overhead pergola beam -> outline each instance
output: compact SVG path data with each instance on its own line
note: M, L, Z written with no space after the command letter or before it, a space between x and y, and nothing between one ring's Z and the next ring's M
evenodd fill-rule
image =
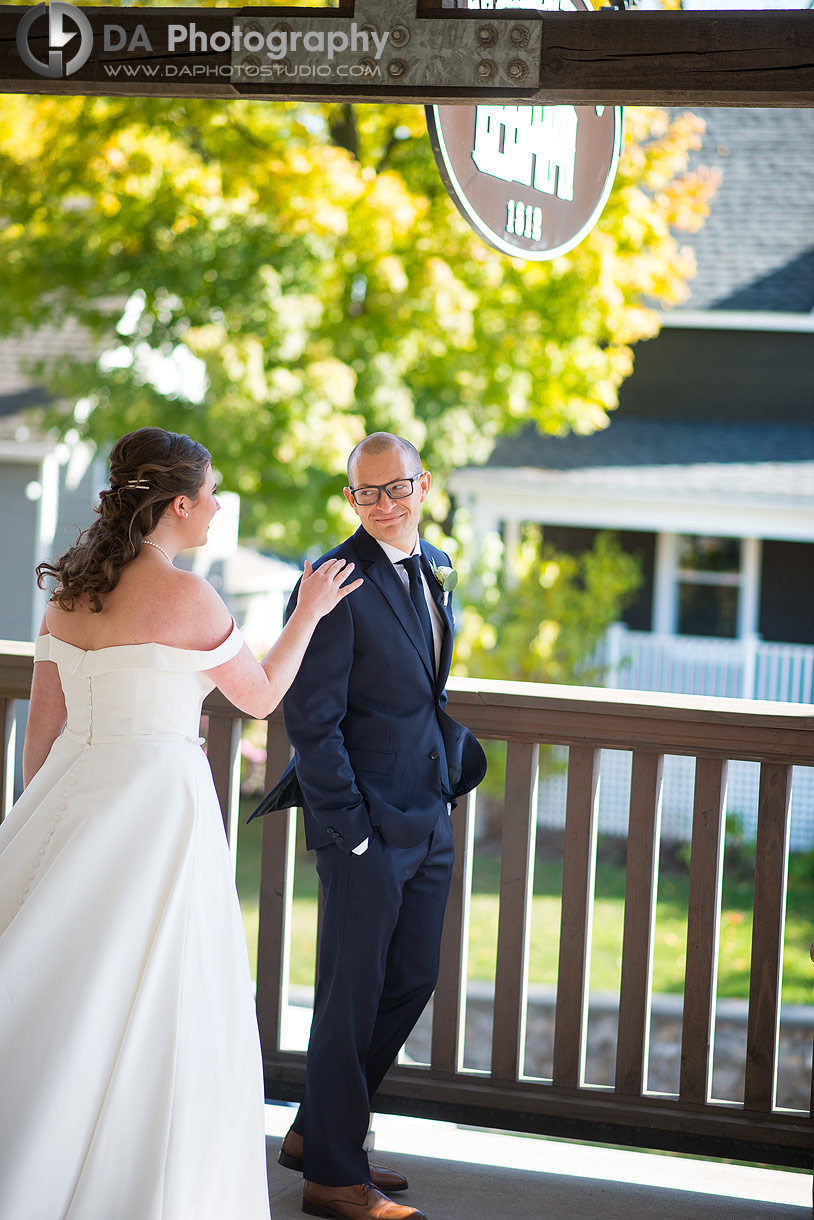
M814 11L669 11L610 13L604 10L594 15L558 14L545 23L538 100L551 104L557 99L566 104L592 104L599 98L613 105L770 106L804 108L814 106Z
M592 15L558 14L546 20L537 100L550 104L592 104L601 97L609 105L669 105L750 107L765 106L805 108L814 106L814 11L670 11L611 13L604 11Z
M485 12L442 8L442 0L358 0L341 8L81 8L94 31L93 49L85 65L66 79L41 77L24 65L17 50L16 31L26 8L0 5L0 92L10 93L233 98L351 102L561 104L814 107L814 11L733 11L549 13L515 10ZM379 75L341 75L335 59L329 79L299 75L297 52L287 55L288 73L272 79L250 80L245 49L233 50L236 32L278 30L286 22L290 31L337 32L368 24L391 34L380 59L351 52L346 63L357 65L368 59ZM195 54L184 41L169 49L168 27L191 23L208 44L229 41L230 50ZM32 29L30 47L39 59L49 59L45 19ZM104 49L103 26L119 26L124 47ZM482 39L485 24L497 31L493 43ZM139 25L146 33L150 51L136 35ZM528 41L511 30L527 30Z

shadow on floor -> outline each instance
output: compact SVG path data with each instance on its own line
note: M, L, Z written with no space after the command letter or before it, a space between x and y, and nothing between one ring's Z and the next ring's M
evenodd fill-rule
M645 1186L634 1183L597 1181L543 1172L533 1172L411 1156L397 1156L380 1155L381 1161L407 1173L411 1188L394 1199L424 1210L429 1220L811 1220L810 1208ZM302 1193L301 1178L276 1162L280 1138L266 1137L272 1220L300 1220Z

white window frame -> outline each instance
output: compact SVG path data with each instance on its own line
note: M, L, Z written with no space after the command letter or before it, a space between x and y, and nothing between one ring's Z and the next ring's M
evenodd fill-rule
M693 576L693 583L735 587L739 589L736 637L741 639L756 636L758 625L760 580L762 557L762 540L754 537L740 538L740 567L738 573L693 573L679 567L680 538L694 535L687 533L660 532L656 539L653 605L653 631L660 634L677 635L679 589L689 576ZM715 537L726 536L719 533L711 534Z

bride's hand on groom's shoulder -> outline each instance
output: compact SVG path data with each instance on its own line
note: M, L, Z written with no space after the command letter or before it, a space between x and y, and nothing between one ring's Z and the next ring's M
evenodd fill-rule
M297 597L297 606L319 618L325 616L345 597L364 584L361 578L345 584L356 565L340 559L331 559L322 564L315 571L310 562L305 561L304 570Z

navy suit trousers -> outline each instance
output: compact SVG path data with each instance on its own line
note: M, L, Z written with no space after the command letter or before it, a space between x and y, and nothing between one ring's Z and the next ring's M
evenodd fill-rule
M345 853L333 844L316 850L316 862L324 894L318 984L307 1061L305 1096L293 1127L304 1136L304 1178L328 1186L351 1185L369 1180L369 1167L363 1145L368 1128L372 1098L427 1003L437 980L442 926L454 861L453 833L445 805L429 838L410 848L390 846L374 828L367 851L360 856Z

